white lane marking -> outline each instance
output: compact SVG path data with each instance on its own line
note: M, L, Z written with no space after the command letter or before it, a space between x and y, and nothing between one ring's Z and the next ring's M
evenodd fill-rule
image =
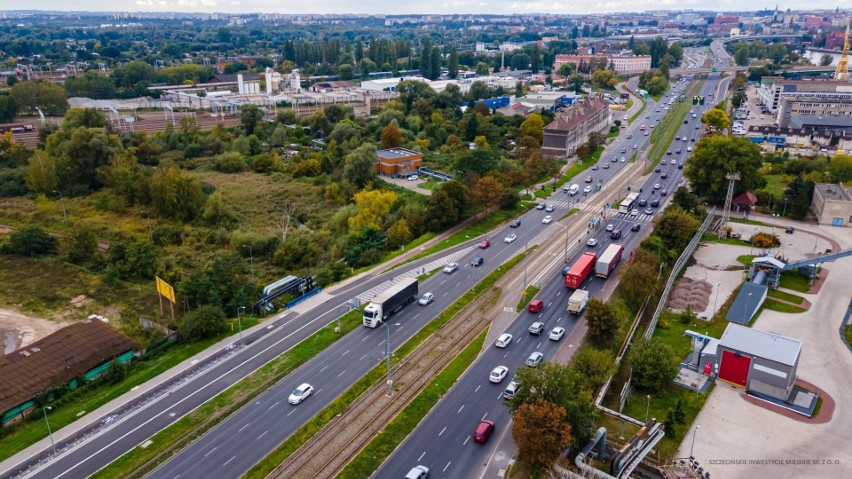
M369 338L369 336L366 336L360 341L363 342Z
M296 410L297 409L293 409L286 415L289 416L295 412Z
M346 371L345 370L343 371L339 374L338 375L337 377L341 377L344 373L345 374Z
M442 472L446 472L446 471L449 467L451 463L452 462L448 462L447 464L442 471Z
M229 463L234 459L235 459L236 456L232 456L229 460L224 463L223 466L227 465Z
M438 435L439 437L442 436L443 433L445 432L446 428L445 426Z
M322 372L330 366L328 365L325 366L319 371Z
M558 323L559 322L564 318L560 317L559 317L556 322Z
M361 360L362 360L367 357L368 354L364 354L361 358L358 359Z
M547 305L548 309L549 308L552 306L553 302L549 302Z
M417 461L418 462L420 462L425 455L426 453L426 451L424 451L419 457Z
M267 434L268 430L265 430L262 434L257 437L258 441L260 439Z
M519 336L516 342L517 343L518 343L523 339L521 338L523 337Z
M208 456L212 453L219 447L217 446L216 446L203 456L206 457Z
M246 423L243 427L238 430L238 432L241 432L242 431L250 425L252 423L248 422L250 423Z
M463 411L464 405L463 405L458 409L457 414L460 413L461 413L462 409Z
M342 353L341 357L342 357L349 353L352 350L347 350L343 353Z
M464 442L463 445L466 445L469 440L470 440L470 436L467 436L467 437Z
M418 317L419 317L420 313L418 313L412 318L415 319Z
M536 345L536 350L542 349L541 348L542 342L539 342L537 346Z
M487 412L482 416L481 421L484 420L485 420L485 417L486 419L488 413Z
M270 406L269 406L268 410L270 410L274 407L279 404L280 401L276 401L275 403Z
M481 385L477 385L477 386L474 392L478 392L481 387Z

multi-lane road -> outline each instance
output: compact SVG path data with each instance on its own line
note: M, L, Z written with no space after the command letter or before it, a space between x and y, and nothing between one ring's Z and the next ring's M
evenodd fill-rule
M548 339L547 333L555 326L566 327L566 338L581 318L566 312L567 298L573 290L566 288L559 270L554 270L550 280L537 295L546 305L540 314L522 312L506 331L514 336L514 343L506 349L498 349L492 344L485 344L486 349L418 427L372 477L401 477L414 466L420 464L429 468L434 478L464 478L497 477L496 471L488 468L498 444L511 439L511 417L500 395L517 369L525 367L524 362L533 351L540 351L546 359L551 358L562 344ZM659 195L659 190L654 190L654 184L660 184L661 188L673 192L681 181L682 170L671 164L672 157L678 162L686 159L686 144L693 145L692 141L683 142L682 137L690 139L698 136L700 131L695 129L696 121L688 114L689 123L680 125L676 142L683 145L681 155L664 155L669 164L661 167L661 173L648 174L641 186L643 192L640 197L649 201ZM632 232L629 227L636 222L642 223L646 217L617 214L609 222L622 231L624 236L619 240L627 252L637 246L641 232ZM495 431L487 444L479 444L472 440L472 432L483 418L495 421ZM599 296L608 279L600 279L591 274L582 287L590 292L592 297ZM572 261L586 250L595 250L599 254L613 241L602 227L595 236L599 244L595 247L579 251ZM489 372L497 365L507 366L511 371L500 385L489 382ZM716 88L719 84L718 78L710 78L704 84L699 95L716 95ZM540 337L528 333L527 329L533 321L545 322L545 330ZM620 152L623 145L633 143L622 133L623 140L615 143L615 150ZM652 119L666 112L656 113L656 105L649 105L646 110ZM693 107L698 117L711 106L709 102L702 107ZM628 131L635 138L639 125L633 124ZM660 178L662 172L668 172L666 180Z

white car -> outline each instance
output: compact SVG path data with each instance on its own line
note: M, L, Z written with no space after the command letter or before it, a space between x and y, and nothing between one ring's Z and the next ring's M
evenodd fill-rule
M612 232L615 228L614 224L607 224L606 228L604 229L608 232Z
M692 146L688 146L687 148L687 152L692 152L693 149Z
M411 175L407 177L408 182L409 181L415 181L419 179L418 175Z
M418 465L413 468L406 474L405 479L426 479L429 474L429 470L426 466Z
M677 160L673 158L670 162L670 164L675 165L673 164L677 164Z
M517 238L517 235L513 233L505 237L504 240L505 243L510 243L514 242Z
M536 351L531 354L526 361L525 364L530 367L535 367L542 362L543 358L543 353Z
M656 183L655 185L654 183L653 189L656 190L660 189L661 187L662 186L658 183Z
M444 273L450 274L454 272L458 269L458 263L448 263L443 270Z
M593 247L597 245L598 241L594 238L590 238L587 242L587 246Z
M510 333L502 333L495 342L495 346L499 348L506 348L511 344L513 337Z
M303 383L295 389L288 399L288 403L295 405L299 404L305 399L313 393L314 389L311 385L307 383Z
M552 216L550 215L548 215L543 218L542 223L546 224L550 224L553 220Z
M489 376L489 381L493 383L498 384L505 378L508 373L508 368L504 366L496 366L491 372Z
M638 216L639 212L639 210L634 208L634 209L631 210L630 215L633 216Z
M434 300L434 296L432 292L428 292L424 294L423 294L419 300L418 302L420 305L424 305L424 306L429 304Z
M586 186L583 191L587 194L591 192L592 190L592 186L588 185L590 186Z
M554 327L549 334L549 339L554 341L558 341L563 337L565 333L565 329L562 327Z

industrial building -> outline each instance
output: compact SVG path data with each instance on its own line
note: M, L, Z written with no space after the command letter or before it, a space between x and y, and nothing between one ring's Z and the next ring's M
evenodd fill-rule
M718 379L784 401L789 398L797 377L797 370L802 350L802 342L796 339L735 324L729 324L719 342L715 358L718 369Z
M603 97L598 95L589 97L583 101L576 102L564 112L558 114L555 120L544 127L544 137L541 151L545 156L554 157L565 157L573 155L579 146L588 141L591 133L605 133L612 124L612 111Z
M423 167L423 154L415 151L402 148L392 148L377 151L377 161L375 165L375 169L379 175L393 177L405 177L411 175L417 174L417 168Z
M815 186L811 209L819 224L823 224L842 227L852 225L852 197L842 184L817 183Z
M852 95L849 82L834 80L796 80L788 79L778 76L763 76L757 92L759 101L774 115L778 113L782 96L795 97L800 94L812 98L818 98L825 94L836 94L830 97L834 98L849 98L849 96L843 97L842 94ZM780 123L780 118L776 118L776 122ZM836 95L841 93L840 97Z

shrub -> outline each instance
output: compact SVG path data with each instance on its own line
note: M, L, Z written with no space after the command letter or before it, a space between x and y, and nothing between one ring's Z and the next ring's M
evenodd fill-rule
M225 173L236 173L244 171L246 168L246 164L245 157L240 152L226 152L214 157L214 168L218 171Z
M57 254L58 248L58 240L36 226L31 226L12 232L8 243L4 244L3 249L3 253L25 256L30 256L34 257Z
M222 310L218 307L205 305L197 308L185 317L183 324L179 329L179 333L182 338L187 341L195 341L215 336L225 331L226 325L226 317Z
M754 247L761 248L770 248L780 246L780 240L778 236L773 234L765 233L758 233L752 236L751 241Z

